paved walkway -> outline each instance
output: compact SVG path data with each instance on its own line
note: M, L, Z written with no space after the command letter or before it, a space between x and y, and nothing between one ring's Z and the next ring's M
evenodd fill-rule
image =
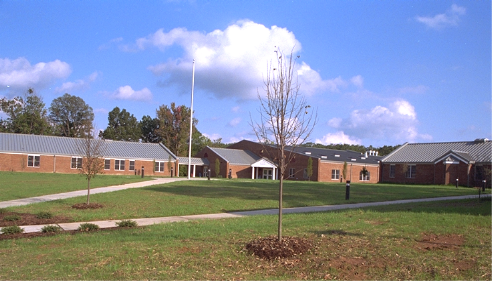
M306 213L358 208L387 205L410 203L448 200L477 199L480 195L470 195L466 196L459 196L413 199L365 203L347 204L289 208L283 209L283 214L296 213ZM236 212L178 216L132 219L140 226L144 226L163 223L180 222L186 222L191 220L206 219L214 219L237 218L258 215L274 215L278 214L278 209L267 209L263 210L244 211ZM0 202L0 208L23 205L34 203L79 196L86 196L87 190L71 192L44 196L3 202ZM142 187L151 185L167 183L177 181L185 181L185 178L159 178L154 180L124 185L92 189L91 194L115 191L130 188ZM65 231L77 230L81 224L86 223L96 224L101 228L106 228L117 227L116 223L122 220L104 220L102 221L95 221L68 223L52 224L58 226ZM48 224L36 225L19 226L24 229L24 233L41 232L41 229ZM482 197L491 197L491 194L483 194Z

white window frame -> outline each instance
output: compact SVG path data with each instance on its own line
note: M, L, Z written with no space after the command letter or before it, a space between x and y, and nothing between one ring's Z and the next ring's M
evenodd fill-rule
M409 164L408 166L407 164L406 178L416 178L417 169L415 164ZM414 167L414 172L413 170Z
M389 173L389 178L395 178L396 166L395 164L391 164L389 170L390 168Z
M129 171L134 171L135 169L135 160L129 160Z
M331 179L334 180L339 180L340 176L340 170L338 169L332 169L332 175Z
M82 168L82 159L84 158L80 157L71 157L71 169L78 169ZM74 161L75 163L75 168L74 165Z
M289 168L289 178L294 178L295 176L295 168Z
M360 181L369 181L370 179L370 171L367 171L367 175L363 175L361 174L359 175Z
M163 161L155 161L155 172L164 172L165 168L165 162Z
M110 170L111 168L111 160L109 159L105 159L104 162L104 170ZM107 162L108 164L108 169L107 166Z
M28 155L27 164L28 168L29 167L39 168L40 166L40 155Z
M115 163L114 168L116 171L125 171L125 160L123 159L115 159Z

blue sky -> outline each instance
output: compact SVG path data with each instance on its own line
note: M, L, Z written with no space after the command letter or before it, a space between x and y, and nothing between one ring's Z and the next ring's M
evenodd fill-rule
M492 6L490 1L251 1L0 1L0 98L24 94L29 87L35 88L48 107L53 99L67 93L81 97L94 109L97 128L105 129L108 122L108 112L117 106L128 111L139 120L145 115L156 116L156 108L173 102L190 106L192 62L195 58L194 116L199 120L198 130L212 139L221 138L225 144L244 139L255 140L249 116L258 117L257 90L262 91L268 61L274 60L274 45L289 53L292 48L300 57L297 62L298 78L301 93L318 112L318 122L309 141L323 144L342 143L379 146L418 142L467 141L479 138L492 138L491 48Z

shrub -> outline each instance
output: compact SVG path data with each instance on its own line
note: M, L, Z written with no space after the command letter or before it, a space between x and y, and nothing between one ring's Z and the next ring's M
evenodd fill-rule
M16 221L20 220L20 217L16 215L11 215L7 216L4 216L3 220L6 221Z
M53 225L48 225L44 226L41 230L41 232L45 233L58 232L62 230L59 226Z
M99 228L99 226L95 224L89 223L83 223L83 225L82 223L78 229L80 231L97 231Z
M4 234L16 234L23 233L24 231L24 229L20 228L21 227L15 225L15 226L2 227L1 232Z
M4 214L8 212L9 211L5 208L0 208L0 214Z
M40 212L36 214L36 217L39 219L51 219L53 216L53 214L49 212Z
M119 222L116 222L116 225L119 227L137 227L137 222L132 220L123 220Z

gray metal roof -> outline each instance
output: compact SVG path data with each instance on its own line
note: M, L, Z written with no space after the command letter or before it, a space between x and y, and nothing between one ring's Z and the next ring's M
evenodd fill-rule
M258 156L248 150L243 150L223 148L215 148L207 147L209 148L218 155L220 156L231 164L242 165L250 165L261 159L262 158Z
M209 162L207 158L203 158L191 157L191 165L209 166ZM189 157L178 157L179 161L179 164L184 165L188 165L189 163Z
M476 162L485 163L492 162L492 140L475 140L477 141L457 142L427 143L407 143L397 149L382 159L383 162L388 163L432 163L452 151L452 152L465 159Z
M383 157L381 156L371 156L363 154L359 152L347 150L339 150L322 148L306 147L295 147L294 152L316 158L320 158L322 162L326 161L349 162L356 163L375 164L379 164L379 163Z
M78 141L83 140L80 138L75 138L22 134L0 133L0 152L7 153L21 153L34 154L57 155L77 156L82 155L77 151ZM111 158L134 159L151 159L168 161L169 157L175 162L176 158L162 143L146 143L103 140L104 146L104 158Z

